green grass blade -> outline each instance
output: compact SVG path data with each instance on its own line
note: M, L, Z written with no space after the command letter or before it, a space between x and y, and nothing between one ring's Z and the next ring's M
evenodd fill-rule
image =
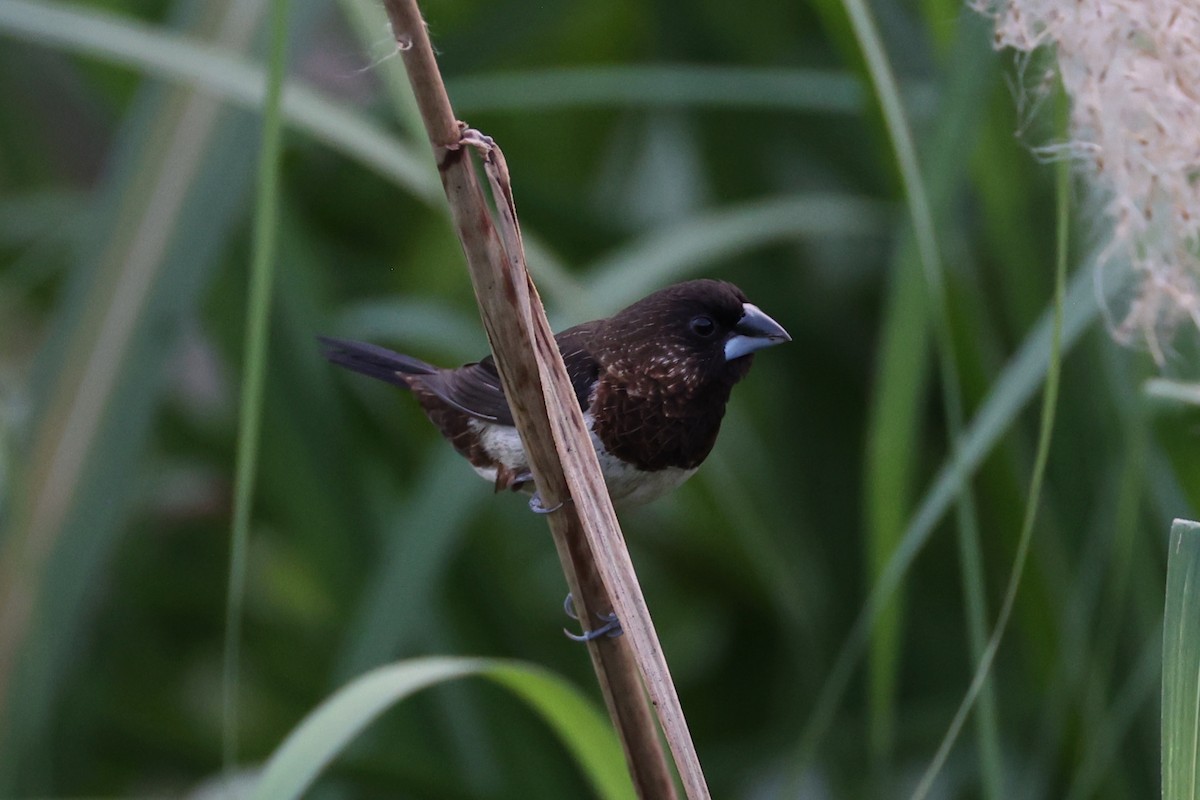
M0 35L8 34L42 44L135 67L155 76L200 86L226 102L252 110L261 108L267 82L262 69L234 52L119 16L49 0L0 0ZM394 135L375 122L343 105L329 100L297 81L288 81L283 90L282 109L288 124L392 181L402 189L439 210L445 210L438 178L424 152L425 142L413 145ZM550 297L559 299L577 296L580 288L559 261L530 231L525 242L530 267Z
M905 529L912 507L923 410L920 404L929 380L928 327L920 322L928 318L919 266L914 259L901 258L891 277L880 338L880 355L877 364L868 422L865 472L868 568L872 581L884 570ZM872 754L877 760L888 757L894 736L894 703L904 611L903 596L899 592L889 605L871 642L869 690L872 719L870 733Z
M926 397L929 368L929 328L917 321L929 319L919 255L909 229L892 263L870 408L864 471L867 503L868 572L873 580L883 569L902 536L914 504L923 415L922 400ZM987 46L986 31L976 29L969 17L958 29L943 97L925 150L931 208L943 225L954 225L965 179L960 168L978 139L978 129L984 125L983 99L996 73L990 61L979 57L979 50ZM904 597L899 595L872 637L870 661L871 743L874 757L885 765L890 755L894 730L894 694L901 655L900 648Z
M633 798L633 791L624 764L620 743L600 712L564 680L533 665L489 659L423 658L378 668L339 690L298 725L270 758L252 796L253 800L288 800L299 797L352 740L384 711L423 688L469 676L485 677L506 688L530 705L554 730L577 761L601 798Z
M1054 311L1048 370L1046 375L1037 448L1019 541L1010 578L995 626L976 668L971 684L934 757L913 794L913 800L923 800L929 793L948 756L967 717L984 686L1013 609L1027 559L1039 505L1054 430L1063 347L1063 306L1065 297L1070 225L1070 163L1064 159L1057 166L1057 242Z
M256 112L263 105L267 81L263 70L236 52L115 15L51 0L0 0L0 33L33 42L134 67L161 78L185 82L207 90L225 101ZM441 199L437 177L425 156L369 119L292 80L283 89L282 110L289 124L385 176L426 203Z
M1200 795L1200 638L1196 634L1200 617L1200 523L1177 519L1172 526L1167 576L1162 665L1162 800L1193 800Z
M597 262L588 269L588 288L579 302L587 302L586 298L603 297L610 310L634 301L659 287L698 273L715 262L772 242L800 237L877 236L884 234L887 222L886 205L850 196L826 195L805 195L776 198L729 208L694 217L685 222L653 232ZM595 312L600 309L590 308L573 310Z
M50 339L38 359L33 397L40 417L19 477L13 513L5 522L0 560L0 628L5 634L0 645L0 731L20 730L20 737L0 736L0 776L20 784L23 764L38 755L57 699L56 694L85 636L90 597L141 486L142 451L162 392L164 370L184 323L193 315L210 267L236 218L249 149L245 120L220 120L217 103L193 93L149 89L140 95L118 137L109 179L96 191L96 225L89 228L78 266L71 271ZM254 30L244 19L237 31L221 33L239 47ZM211 17L219 21L228 8L213 6ZM0 17L9 14L15 3L0 3ZM214 195L223 202L199 210ZM14 793L6 783L0 794Z
M914 561L953 502L962 484L970 479L1047 377L1053 343L1055 310L1049 309L994 383L980 409L964 431L959 458L946 461L917 506L902 539L871 592L838 655L801 737L801 766L811 761L815 748L826 733L874 626L891 595L897 590ZM1092 270L1093 258L1076 271L1067 291L1063 310L1062 351L1065 356L1099 315ZM1111 285L1108 290L1114 293L1119 289Z
M38 43L135 67L155 76L202 87L224 101L253 111L262 106L267 81L262 68L231 51L112 14L53 1L0 0L0 35L13 35ZM414 145L403 140L373 121L342 104L331 101L300 82L288 80L282 94L282 110L288 124L385 177L405 191L443 212L445 208L438 179L424 150L424 140ZM531 231L524 240L529 264L548 296L560 300L578 295L580 288L561 263Z
M952 457L960 459L965 413L944 276L931 206L919 163L916 148L898 88L870 10L864 0L841 0L875 90L900 173L926 286L927 300L937 357L948 436ZM984 582L978 523L973 496L968 483L964 482L959 489L956 500L956 519L972 657L979 663L985 620ZM985 796L994 799L1001 797L999 744L990 695L979 718L980 755L983 768Z
M257 181L257 191L248 301L235 473L223 672L223 759L226 772L231 775L236 765L238 749L238 676L250 522L255 489L267 356L267 339L279 220L279 183L282 131L281 100L287 53L289 0L271 0L269 71L264 103Z
M765 109L843 114L858 114L867 100L861 84L854 75L845 72L810 70L775 70L698 66L645 66L629 67L588 67L537 72L499 73L453 79L446 82L450 94L460 112L523 111L600 106L668 108L709 107L724 109ZM928 89L922 93L927 105Z

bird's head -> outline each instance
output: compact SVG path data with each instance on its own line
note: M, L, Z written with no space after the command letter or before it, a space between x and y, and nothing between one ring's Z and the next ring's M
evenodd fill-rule
M729 282L701 279L677 284L658 291L624 309L609 319L599 338L600 359L609 368L631 375L643 374L666 386L685 388L690 393L709 385L731 386L743 377L749 369L754 351L791 340L781 326L749 301L739 288Z

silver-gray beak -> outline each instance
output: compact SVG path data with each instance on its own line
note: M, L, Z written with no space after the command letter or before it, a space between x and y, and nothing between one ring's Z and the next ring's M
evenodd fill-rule
M724 350L726 361L731 361L763 348L790 341L791 337L778 323L752 304L744 303L742 316L735 327L733 334L725 343Z

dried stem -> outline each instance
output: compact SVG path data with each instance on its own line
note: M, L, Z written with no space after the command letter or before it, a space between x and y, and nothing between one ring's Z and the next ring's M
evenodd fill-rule
M615 516L583 418L535 288L526 271L508 178L500 151L485 137L465 130L453 113L415 0L383 0L430 140L455 225L464 249L481 314L516 424L525 446L540 496L547 507L564 506L547 517L579 617L587 629L598 616L616 610L627 635L593 640L587 645L611 716L622 740L635 787L642 798L675 798L675 786L646 697L648 692L676 761L688 797L694 800L710 797L683 714ZM477 179L470 151L482 150L499 216L499 234Z

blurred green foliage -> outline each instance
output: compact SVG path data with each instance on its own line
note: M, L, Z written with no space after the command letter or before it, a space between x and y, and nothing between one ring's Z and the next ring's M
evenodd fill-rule
M425 7L456 111L504 146L541 293L556 326L607 313L661 285L698 274L732 279L794 335L794 344L765 353L734 397L718 448L699 476L671 497L622 520L715 797L905 798L943 736L972 672L958 538L943 517L966 476L978 511L985 604L993 614L1010 571L1033 459L1054 262L1053 177L1028 151L1054 134L1018 112L1010 86L1028 78L991 50L987 22L949 2L878 2L872 7L914 131L941 254L971 457L952 469L929 311L893 151L842 4L461 1ZM262 0L124 0L76 5L0 0L0 797L186 795L220 772L221 654L233 461L264 45ZM468 282L381 17L371 0L294 0L279 251L241 667L241 760L259 765L307 712L356 675L395 660L438 654L513 658L544 665L599 701L586 653L561 637L563 580L547 533L518 497L496 496L440 440L408 397L329 368L313 344L319 332L368 339L450 365L485 353ZM1090 256L1103 225L1081 190L1059 417L1030 564L992 681L1004 797L1142 798L1157 794L1160 629L1168 522L1197 508L1196 412L1142 396L1149 359L1110 341L1093 295ZM314 797L587 797L589 783L552 732L517 699L489 684L432 688L385 715L318 782ZM900 541L915 554L925 539L866 651L843 646ZM941 797L984 797L975 728L968 727L937 787ZM839 652L852 672L844 694L830 689ZM1194 379L1182 349L1165 371ZM829 726L810 724L821 702L832 709Z

